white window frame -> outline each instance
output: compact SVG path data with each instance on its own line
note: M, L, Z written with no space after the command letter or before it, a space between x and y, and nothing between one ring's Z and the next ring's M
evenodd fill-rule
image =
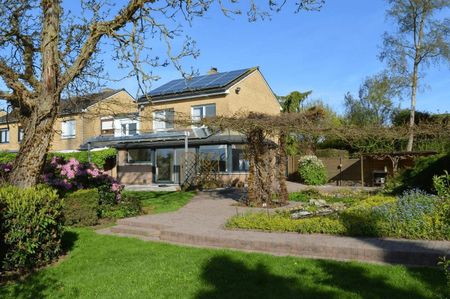
M66 120L61 122L61 138L64 139L72 139L76 137L76 120L74 119L69 119L71 120ZM66 131L70 128L68 127L67 127L69 123L73 124L72 127L72 131L68 132ZM67 134L70 133L72 134Z
M114 118L111 116L107 116L109 117L101 117L100 122L100 129L101 135L114 135L115 130L114 123ZM104 128L103 125L107 122L111 122L111 128L109 129ZM112 134L103 134L103 131L107 131L108 130L112 130Z
M152 113L153 118L153 122L152 126L154 131L165 131L174 129L174 122L172 122L170 127L167 126L168 123L167 118L167 113L169 112L173 114L173 117L175 117L173 108L169 108L167 109L163 109L157 110ZM161 119L157 119L156 113L161 113L162 111L163 115Z
M206 104L191 106L191 119L193 123L201 121L205 116L206 114L206 107L209 106L214 106L215 108L215 115L217 115L217 105L214 103L209 103L211 104ZM197 117L194 117L194 110L201 108L202 110L201 117L200 115L198 120ZM193 124L192 127L200 127L197 125Z
M18 141L19 143L23 140L24 136L24 129L22 127L18 127Z
M10 136L9 131L9 129L0 129L0 143L2 144L9 143L10 141L9 134ZM2 137L5 136L5 138Z
M129 129L129 125L132 124L136 124L136 134L139 134L140 128L140 123L139 119L135 118L116 118L118 119L114 119L114 137L132 136L134 135L130 135ZM126 128L124 133L122 127L124 124Z

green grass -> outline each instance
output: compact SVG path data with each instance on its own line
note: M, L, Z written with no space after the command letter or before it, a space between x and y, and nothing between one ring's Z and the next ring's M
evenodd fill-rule
M169 212L175 211L187 204L192 198L196 194L193 192L164 192L142 191L124 191L123 194L125 196L131 196L137 198L141 201L144 212L148 214L153 214Z
M199 299L208 298L329 298L437 298L444 293L445 279L438 269L384 265L304 259L291 257L278 257L261 254L222 250L191 248L159 243L146 242L134 239L98 235L87 229L78 229L67 232L66 243L71 248L67 257L57 264L37 272L21 281L0 286L0 298L195 298Z

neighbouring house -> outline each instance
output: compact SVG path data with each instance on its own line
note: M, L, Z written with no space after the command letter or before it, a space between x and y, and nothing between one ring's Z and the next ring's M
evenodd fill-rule
M97 147L112 146L118 149L117 168L118 179L125 184L180 184L186 181L192 171L197 172L199 168L192 170L186 157L192 156L211 161L216 173L220 174L222 179L244 179L248 171L248 162L245 156L244 147L247 140L239 133L228 131L213 134L207 127L196 125L195 122L207 117L224 116L250 111L270 114L280 114L280 106L274 94L258 67L218 73L214 68L206 75L185 79L173 80L153 90L147 95L138 99L140 127L137 135L121 137L115 136L100 136L89 139L87 144L92 148ZM180 122L181 119L190 119L187 123Z
M105 89L100 92L86 95L62 99L59 114L54 126L55 133L50 151L74 151L82 149L82 145L86 143L90 138L103 135L120 136L126 136L138 134L139 130L138 112L136 100L124 89ZM4 151L17 152L24 135L23 130L20 124L13 114L8 114L4 113L0 115L0 151Z

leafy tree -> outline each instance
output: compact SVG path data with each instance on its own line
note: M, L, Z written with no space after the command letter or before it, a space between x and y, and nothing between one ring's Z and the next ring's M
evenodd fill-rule
M411 114L410 109L401 109L393 112L392 116L392 124L396 126L402 126L409 123L410 115ZM421 111L415 111L415 125L416 125L422 122L430 121L432 120L432 116L430 113Z
M108 49L112 57L111 61L118 61L118 67L128 67L129 75L137 78L140 90L144 90L157 66L165 66L171 61L177 69L182 70L180 59L187 56L197 56L198 52L195 47L195 42L187 38L178 52L172 40L182 35L181 29L185 23L189 24L196 17L201 17L214 5L218 5L225 15L242 13L239 9L235 9L236 1L227 2L228 8L221 0L128 0L120 10L115 9L114 3L107 0L84 0L79 2L79 11L73 12L63 8L61 0L5 0L0 2L0 71L1 85L7 88L0 92L0 99L6 100L15 112L24 130L24 136L10 178L13 184L24 187L35 184L38 179L54 134L53 127L58 114L61 101L61 95L76 91L84 91L97 87L92 83L102 78L103 63L98 54L103 50ZM249 1L247 15L250 21L266 17L270 11L277 11L285 4L267 0L265 9L260 10L262 4ZM298 0L296 4L296 10L308 10L321 8L323 0ZM167 47L167 60L158 56L152 57L151 51L160 42ZM190 75L183 72L185 78Z
M388 76L381 74L366 79L360 87L358 98L356 98L349 93L346 94L344 103L346 111L345 116L348 121L352 124L361 125L375 124L380 125L386 124L390 120L393 109L393 103L392 98L396 96L396 91L391 80Z
M294 147L296 146L294 138L288 134L284 130L280 130L278 138L279 163L278 172L278 177L280 184L280 196L283 202L287 202L288 198L288 194L287 187L285 180L286 172L286 164L287 156L288 152L292 153ZM289 94L281 99L281 105L283 113L292 113L299 112L301 103L313 92L311 91L303 92L294 91Z
M310 91L303 92L295 91L292 92L286 96L282 97L279 98L282 109L282 112L286 113L297 112L301 109L301 105L312 93L311 89Z
M409 125L410 129L407 150L411 151L413 147L417 90L421 79L424 75L424 71L432 62L436 63L450 60L450 19L438 13L446 11L450 8L450 0L388 0L390 7L386 15L397 23L397 29L393 34L385 33L384 38L384 48L380 55L381 59L387 61L390 70L398 77L403 79L404 83L404 88L409 92L410 98L410 114Z

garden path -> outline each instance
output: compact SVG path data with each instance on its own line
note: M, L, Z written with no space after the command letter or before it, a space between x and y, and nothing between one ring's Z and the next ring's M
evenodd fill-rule
M116 226L98 231L98 233L137 237L146 240L166 242L201 247L228 248L249 251L255 251L278 255L291 255L318 258L341 260L356 260L369 262L396 263L411 265L422 265L435 266L439 256L450 255L450 241L433 241L378 238L361 238L314 234L280 233L253 231L227 230L223 226L231 216L248 212L253 209L236 205L239 194L223 190L211 192L201 192L190 201L187 205L175 212L152 215L146 215L119 220Z

